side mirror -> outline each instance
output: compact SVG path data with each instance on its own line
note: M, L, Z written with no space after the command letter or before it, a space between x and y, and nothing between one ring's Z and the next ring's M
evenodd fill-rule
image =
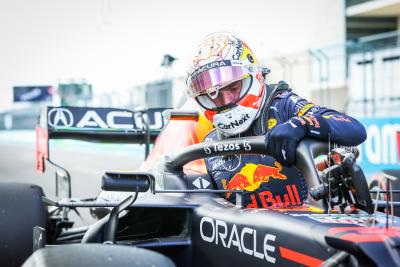
M150 189L153 193L154 189L155 178L154 175L150 173L128 172L106 172L102 177L102 183L101 188L106 191L114 191L137 192L146 192Z

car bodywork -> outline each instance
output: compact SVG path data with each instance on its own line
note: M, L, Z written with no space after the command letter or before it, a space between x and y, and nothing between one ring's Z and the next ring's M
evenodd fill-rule
M154 147L138 172L109 174L113 183L108 189L128 192L122 193L113 193L114 198L103 197L94 201L44 200L46 204L64 210L78 207L105 208L118 209L124 199L128 205L117 218L117 227L112 244L140 247L160 252L172 259L177 266L319 266L323 264L327 266L400 266L400 223L398 218L376 211L372 214L356 208L343 214L337 210L327 211L327 204L324 200L316 201L309 197L307 204L283 207L244 209L240 202L240 191L230 190L215 190L211 179L206 172L203 158L209 156L231 154L235 151L214 151L206 153L208 144L200 142L213 127L201 113L195 120L189 117L169 122L155 141ZM37 130L39 135L38 156L38 168L42 167L44 159L48 159L48 138L70 138L125 142L129 141L145 143L145 135L154 140L158 132L147 132L137 128L111 131L106 118L110 111L123 112L119 110L110 110L99 117L107 123L103 125L96 119L86 119L90 129L73 127L68 129L49 122L53 119L50 114L53 109L47 108L42 115L41 128ZM47 243L58 245L73 243L100 243L108 241L111 213L88 228L77 229L66 227L48 234ZM327 153L327 145L306 140L298 150L298 161L296 166L304 173L310 188L318 185L320 181L311 157L322 152ZM240 139L231 139L213 143L217 145L231 144L240 147L239 152L263 154L263 139L256 137ZM237 194L236 203L231 203L222 197L227 192ZM135 118L134 114L113 113L124 118ZM295 199L289 187L287 197L295 204ZM182 109L193 109L193 103L188 103ZM138 182L136 188L130 183L136 178ZM130 203L132 194L136 194L134 203ZM113 124L121 126L121 122ZM108 126L106 130L100 126ZM140 194L140 187L144 188Z

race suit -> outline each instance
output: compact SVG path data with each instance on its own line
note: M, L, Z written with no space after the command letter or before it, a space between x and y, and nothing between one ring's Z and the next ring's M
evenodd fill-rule
M302 205L308 194L308 189L305 179L297 168L283 166L272 157L264 155L234 155L232 156L215 156L205 160L208 172L212 179L216 188L221 189L230 189L243 190L243 202L245 207L250 208L282 207ZM316 105L299 96L291 91L286 83L281 82L277 85L266 85L268 100L265 100L258 117L247 131L236 137L264 135L277 125L287 121L293 117L304 118L305 122L319 128L319 132L324 133L313 136L312 131L307 136L326 140L330 139L331 143L346 146L356 146L363 142L366 137L365 129L358 121L351 117L331 109ZM204 142L222 139L217 131L213 130L205 137ZM235 194L227 193L223 197L235 204Z

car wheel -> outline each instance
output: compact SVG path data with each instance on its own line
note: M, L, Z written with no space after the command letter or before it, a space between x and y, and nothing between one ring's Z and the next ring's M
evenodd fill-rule
M169 258L159 253L145 249L133 247L115 245L93 244L74 244L70 245L63 245L43 248L38 250L28 258L28 260L21 266L26 267L59 267L57 266L68 267L84 266L87 267L123 267L127 266L134 267L146 267L157 266L174 267L175 265Z
M19 266L33 253L33 227L38 226L44 228L46 220L46 212L42 200L43 192L42 188L36 185L19 183L0 182L0 187L0 266Z

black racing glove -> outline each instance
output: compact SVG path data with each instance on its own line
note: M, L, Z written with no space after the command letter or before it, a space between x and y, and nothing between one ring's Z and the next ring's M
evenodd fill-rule
M307 133L307 129L306 125L302 125L298 120L292 118L286 122L278 125L266 134L265 140L266 144L267 154L275 158L276 160L284 165L289 166L293 165L295 161L296 151L299 142L305 137Z
M290 166L294 164L296 159L296 150L299 143L304 137L309 136L327 140L328 138L329 127L322 117L318 115L313 116L293 117L286 122L278 125L265 135L265 139L267 154L275 158L279 162L286 166Z

